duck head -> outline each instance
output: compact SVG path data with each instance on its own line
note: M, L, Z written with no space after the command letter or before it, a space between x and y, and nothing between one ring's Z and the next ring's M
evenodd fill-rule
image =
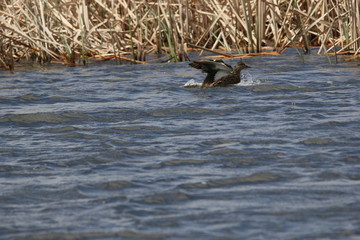
M240 70L247 68L252 68L244 63L245 62L240 61L236 64L235 69Z

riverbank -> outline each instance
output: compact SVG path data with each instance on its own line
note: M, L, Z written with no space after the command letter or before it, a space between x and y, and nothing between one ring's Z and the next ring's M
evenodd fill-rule
M360 19L359 0L338 2L334 0L304 1L297 0L291 1L271 0L264 1L246 0L239 1L203 0L194 1L190 0L183 1L175 0L140 1L118 0L108 2L101 0L92 1L44 0L37 0L30 2L23 0L13 0L0 4L2 30L0 30L0 66L4 69L13 69L15 61L57 62L73 65L86 63L91 59L105 60L116 59L141 63L151 54L166 54L168 61L181 61L188 60L188 53L193 50L207 50L222 49L226 54L234 50L240 54L261 53L264 47L270 48L275 52L281 53L287 47L298 47L302 54L310 52L312 46L318 46L318 54L350 54L357 58L360 51Z

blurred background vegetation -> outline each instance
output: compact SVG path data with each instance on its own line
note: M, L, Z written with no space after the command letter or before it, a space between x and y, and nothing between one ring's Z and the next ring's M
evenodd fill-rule
M268 49L279 52L289 47L296 47L304 53L309 53L312 46L318 46L318 54L352 54L352 58L358 57L360 49L360 0L208 0L65 0L3 0L0 4L0 66L9 69L13 67L14 61L59 62L68 64L85 63L91 58L105 59L123 59L139 62L146 61L146 56L153 53L166 54L171 61L181 61L188 60L188 52L195 49L220 50L224 52L253 53L260 53Z

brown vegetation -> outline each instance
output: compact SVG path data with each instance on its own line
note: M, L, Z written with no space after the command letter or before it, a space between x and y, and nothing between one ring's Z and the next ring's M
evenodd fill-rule
M360 49L360 0L208 0L66 0L3 0L0 4L0 67L13 68L13 62L21 59L34 60L39 62L58 61L68 64L86 63L89 57L97 57L101 59L123 59L141 62L151 53L166 53L172 61L186 61L189 48L216 49L220 48L228 52L236 50L240 53L260 53L266 45L277 51L290 47L299 46L306 52L310 52L310 46L319 46L319 53L340 53L346 51L358 56ZM130 59L124 56L130 54Z

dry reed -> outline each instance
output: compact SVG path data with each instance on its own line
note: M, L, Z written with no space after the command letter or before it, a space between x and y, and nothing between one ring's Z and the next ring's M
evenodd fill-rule
M319 53L334 53L349 52L356 55L360 53L360 0L252 0L122 0L3 0L0 4L0 66L9 69L13 68L13 62L21 59L34 60L39 62L56 61L68 64L84 64L93 56L104 60L112 58L144 63L148 54L153 53L169 54L169 60L176 61L188 60L188 46L206 50L223 49L227 52L236 50L240 53L260 53L266 45L278 51L287 47L298 47L303 49L305 53L310 51L310 46L320 46ZM131 58L124 57L131 54Z

